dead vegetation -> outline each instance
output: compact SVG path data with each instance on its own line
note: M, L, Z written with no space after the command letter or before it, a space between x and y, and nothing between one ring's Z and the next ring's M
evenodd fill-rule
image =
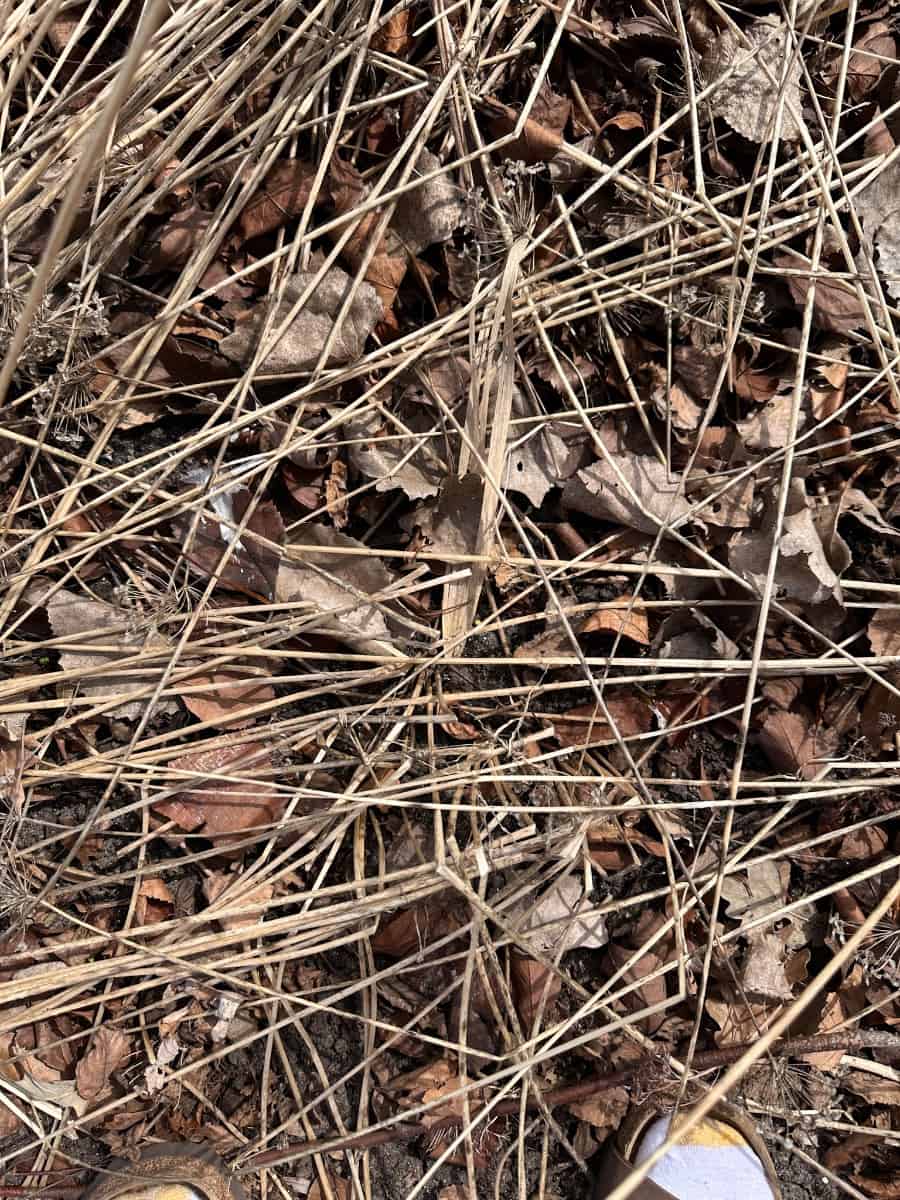
M832 1190L882 1200L900 1196L900 833L897 815L900 620L898 422L898 40L894 5L668 3L228 4L53 0L7 11L0 124L0 340L3 352L0 747L4 802L0 873L0 1196L77 1196L89 1169L151 1140L209 1140L242 1174L251 1195L317 1200L583 1196L586 1166L632 1103L650 1096L707 1104L726 1092Z

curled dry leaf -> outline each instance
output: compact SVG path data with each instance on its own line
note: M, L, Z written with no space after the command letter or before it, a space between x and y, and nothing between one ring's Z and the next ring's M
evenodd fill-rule
M825 549L810 510L803 480L794 480L791 485L791 493L779 543L779 553L775 577L777 587L794 602L811 605L821 605L833 600L841 602L841 590L838 576L828 560ZM770 497L761 527L757 530L740 531L729 542L729 565L761 593L764 587L775 523L776 507L774 497Z
M274 597L279 604L301 604L305 607L295 613L300 634L318 633L332 637L363 652L394 653L391 636L383 608L367 598L382 595L391 587L392 579L382 560L361 542L328 526L309 524L302 527L302 546L286 546L293 560L281 562ZM327 553L328 546L359 552L337 555Z
M542 1013L545 1023L552 1013L554 1003L561 990L562 982L559 974L540 962L513 948L510 952L509 963L511 987L518 1015L526 1031L532 1030L538 1016Z
M781 940L772 934L764 932L757 932L750 938L750 943L743 967L742 978L743 986L747 993L768 999L791 999L792 989L785 973L785 948Z
M61 588L47 602L47 613L54 636L72 641L79 640L91 644L92 650L67 649L60 652L60 669L79 673L91 672L89 677L77 680L78 695L90 698L105 696L126 697L136 692L154 688L162 670L163 654L171 644L166 637L154 630L131 630L131 613L106 602L94 600ZM138 721L144 710L148 700L126 700L108 710L109 717ZM157 652L156 664L145 668L140 678L134 678L135 667L117 669L117 663L126 657ZM156 712L177 712L177 701L163 699L158 702ZM60 684L62 690L69 692L72 685Z
M338 319L352 283L351 277L339 267L331 267L312 288L302 306L273 344L273 331L278 331L317 276L314 271L300 272L287 278L282 295L267 325L266 348L257 369L262 373L276 374L312 370L316 365L329 341L330 349L323 365L327 366L355 361L363 352L365 341L382 316L382 306L373 287L364 281L356 285L349 308L337 324ZM264 298L252 308L245 319L219 344L222 354L242 366L247 366L256 354L272 303Z
M76 1084L79 1095L91 1105L110 1094L110 1078L116 1071L120 1070L127 1060L130 1052L130 1041L120 1030L103 1025L94 1035L89 1049L76 1066Z
M724 29L710 45L702 59L701 72L707 84L715 83L733 65L735 70L712 92L708 102L714 114L722 118L741 135L755 142L770 142L776 135L786 140L796 140L800 135L799 119L802 106L800 86L801 68L786 26L775 17L764 17L753 22L740 34L730 28ZM780 126L776 127L780 84L789 61Z
M619 598L615 603L616 607L607 607L601 608L590 614L581 626L581 632L586 634L600 632L623 636L640 645L649 645L650 640L647 610L641 602L632 603L632 598L626 595Z
M630 1013L664 1004L667 998L666 978L663 974L655 974L663 965L663 959L651 951L636 955L636 951L615 943L610 943L606 952L605 970L608 976L616 974L630 962L617 980L615 991L625 986L630 986L630 990L619 1001ZM660 1011L640 1019L640 1024L648 1034L657 1030L665 1018L665 1011Z
M688 514L690 510L680 479L669 480L664 465L652 456L632 455L618 457L615 464L603 459L580 471L566 483L563 493L564 506L598 519L609 521L654 535L662 524L671 524Z
M197 832L220 847L229 847L244 831L273 825L282 814L287 798L266 775L272 768L271 748L263 742L252 742L188 752L169 762L169 786L177 786L184 779L183 789L169 799L154 802L152 806L156 813L172 821L185 832Z

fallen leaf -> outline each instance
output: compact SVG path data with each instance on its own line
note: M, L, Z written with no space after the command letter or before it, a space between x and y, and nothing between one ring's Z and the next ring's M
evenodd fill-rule
M540 962L513 948L509 957L510 981L518 1015L526 1031L532 1030L539 1013L543 1013L543 1018L546 1023L552 1014L554 1002L560 994L562 983L559 974Z
M401 412L402 422L411 431L406 435L372 409L347 422L344 434L349 441L348 457L352 466L362 474L375 481L375 490L380 493L400 488L412 500L425 499L438 493L444 473L429 446L429 434L435 424L426 410Z
M522 937L526 946L530 946L548 958L579 948L595 949L607 944L608 938L604 917L595 912L597 905L586 897L582 881L573 873L554 882L536 901L532 897L517 918L510 918L511 927Z
M888 841L888 836L884 829L878 826L871 826L857 829L847 834L842 838L837 856L842 860L861 862L878 858L886 848Z
M619 1087L605 1090L583 1101L568 1105L568 1109L573 1115L599 1129L617 1130L630 1106L629 1092L624 1088Z
M142 251L143 262L136 274L140 275L181 268L189 261L194 252L203 242L207 235L213 215L196 205L175 213L153 234Z
M873 653L882 656L892 656L900 654L900 608L881 608L876 610L869 622L867 634Z
M192 691L181 696L184 705L199 721L211 723L214 728L223 730L244 728L255 720L254 715L246 715L249 710L274 698L275 692L271 685L258 677L237 669L229 668L191 677L189 681L191 689L201 686L210 690Z
M265 774L272 768L271 750L264 742L252 742L189 752L169 761L168 770L191 776L172 798L153 802L155 812L173 821L185 832L199 831L219 847L230 847L239 835L256 827L270 827L277 821L288 799ZM171 785L178 786L179 778L176 774Z
M351 277L337 266L329 269L312 290L300 310L273 344L271 332L280 328L315 277L315 271L301 272L287 278L281 300L275 305L266 340L267 348L258 366L260 373L275 374L310 370L316 365L335 328L337 319L350 289ZM382 316L382 305L374 289L364 281L356 286L351 303L331 341L330 351L323 365L329 366L355 361L362 353L366 339ZM242 366L248 365L256 352L271 305L269 299L263 299L251 308L247 317L219 344L222 354Z
M889 25L883 21L875 21L854 41L854 49L849 58L846 79L848 91L854 100L859 102L877 85L885 69L896 57L896 42Z
M772 396L757 413L752 414L747 420L737 422L737 428L745 445L751 449L766 450L777 448L784 448L787 444L793 406L793 395L789 392L781 392ZM797 430L801 430L806 423L806 413L798 413Z
M781 81L787 57L792 55L787 75L781 123L777 131L782 139L792 141L800 138L800 127L789 106L799 115L802 108L800 62L793 54L793 46L786 25L775 17L763 17L752 22L739 34L731 28L724 29L713 41L701 61L701 74L706 84L713 84L729 68L738 63L732 74L712 92L707 101L713 112L743 136L752 141L768 143L776 133L775 122Z
M570 709L554 721L554 733L562 746L577 749L584 749L597 745L604 745L616 740L613 728L607 723L599 706L593 702ZM653 713L648 704L635 696L613 695L605 698L606 705L620 736L627 740L649 731L654 725Z
M606 520L655 535L662 523L672 523L690 513L690 506L685 498L681 479L669 480L664 465L651 456L630 455L619 457L615 465L603 459L580 471L566 483L562 498L564 506L602 520ZM615 467L622 473L625 483L620 479ZM626 484L636 498L632 499L626 488Z
M152 629L131 630L133 615L127 610L60 588L46 604L47 613L54 636L71 642L82 641L92 646L91 650L66 649L59 652L61 670L92 674L77 681L77 694L89 698L105 696L126 697L138 691L152 691L162 672L164 655L158 653L168 649L171 643L165 636ZM123 701L106 710L106 717L137 721L145 710L148 699ZM134 667L127 668L128 676L117 670L117 662L144 652L158 652L155 663L144 668L141 678L134 678ZM158 713L177 712L177 701L162 698L155 707ZM60 683L59 688L67 694L72 688L72 684Z
M376 31L371 40L371 47L389 55L401 57L413 43L409 31L411 12L410 8L398 8L391 12L386 20Z
M303 547L285 546L292 560L282 562L276 582L275 597L278 604L302 604L306 608L294 611L298 633L317 633L333 637L363 652L385 653L394 650L384 610L367 598L383 593L391 587L392 579L381 558L374 554L361 542L324 525L308 524L302 527ZM327 553L327 547L355 550L359 553L335 555Z
M247 487L239 483L224 487L211 477L208 467L190 468L184 476L187 483L215 490L216 494L209 496L195 526L193 512L187 511L173 520L173 527L182 544L182 552L193 569L208 577L216 573L218 584L269 599L273 597L280 555L278 550L284 538L284 526L275 504L267 499L255 505L240 536L236 533L254 497ZM225 565L218 568L227 546L231 550Z
M779 590L793 602L808 605L821 605L833 600L842 601L839 578L829 562L820 536L810 511L804 483L800 479L792 481L790 497L779 543L779 553L775 578ZM776 509L774 497L770 496L760 529L740 531L729 541L728 564L762 594L765 582L775 525Z
M726 911L728 916L741 921L743 926L776 912L784 907L790 875L790 868L787 863L766 860L749 866L745 872L728 874L722 879L721 896L729 902Z
M775 935L765 932L755 931L751 936L748 951L743 965L742 982L747 993L769 999L790 999L793 993L785 972L785 947Z
M351 224L351 233L342 243L341 256L355 272L366 262L365 279L381 300L381 309L376 320L391 313L398 289L404 278L408 267L409 253L398 234L389 227L382 232L373 253L369 254L369 245L381 221L381 212L374 208ZM334 155L329 166L329 181L333 205L338 214L351 214L364 203L368 195L368 189L360 174L352 164L343 161ZM348 226L340 226L329 235L333 240L344 239Z
M280 228L290 220L301 215L310 196L316 172L315 166L302 160L292 159L276 161L264 177L257 191L243 209L237 221L237 228L244 239L258 237Z
M560 131L552 129L529 117L525 121L520 134L503 147L502 152L506 158L522 161L529 164L552 161L563 145ZM484 97L481 103L490 115L490 131L493 138L499 138L512 133L518 124L519 115L515 110L491 97Z
M228 889L238 893L235 899L226 899L223 905L229 908L238 907L240 911L218 919L217 923L221 928L231 931L249 927L257 928L266 910L267 903L274 894L274 883L264 882L249 890L239 888L240 877L220 872L214 872L203 881L203 893L212 908Z
M630 985L630 990L624 994L619 1002L631 1013L662 1004L667 1000L666 976L660 974L651 979L663 964L663 960L655 953L651 951L635 956L635 951L616 943L610 943L606 951L604 969L608 978L616 974L634 957L633 963L617 978L614 990L618 992L622 988ZM642 1018L638 1024L646 1033L651 1034L657 1030L665 1018L663 1010Z
M722 1047L753 1042L764 1032L780 1012L780 1006L761 1002L748 1003L742 999L727 1001L708 995L705 1005L707 1011L720 1028L714 1035L716 1045Z
M759 744L775 769L808 780L813 779L822 768L822 760L834 754L837 746L837 739L831 732L814 721L811 715L803 708L793 711L774 709L765 714L758 736Z
M89 1049L75 1067L76 1084L79 1095L91 1105L110 1094L110 1077L124 1065L130 1054L130 1040L120 1030L107 1026L102 1026L93 1035Z
M842 1086L854 1094L864 1099L867 1103L891 1106L900 1106L900 1082L880 1077L879 1075L860 1070L850 1070L841 1079Z
M448 241L462 222L464 211L462 193L446 172L424 182L404 194L398 199L391 222L391 228L411 254L417 254L430 246ZM421 149L411 178L430 176L441 167L440 159L427 149Z
M631 604L631 597L623 596L616 601L617 607L604 607L589 615L581 627L581 632L586 633L600 632L623 636L640 645L650 645L649 624L646 609L640 602Z
M815 277L816 284L813 305L814 318L820 328L836 333L850 333L865 323L865 310L856 290L842 280L831 277L821 265ZM810 288L812 263L808 258L790 249L774 255L775 266L785 272L784 279L798 308L803 308Z
M174 908L174 898L170 890L163 880L156 878L151 878L143 881L139 889L135 910L137 924L141 926L158 923L171 918Z

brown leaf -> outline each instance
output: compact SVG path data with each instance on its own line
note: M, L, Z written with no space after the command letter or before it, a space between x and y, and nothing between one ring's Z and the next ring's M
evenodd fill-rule
M615 988L616 992L625 985L635 985L620 1001L629 1012L636 1012L662 1003L668 998L665 975L650 978L663 964L663 959L653 952L649 951L639 955L618 979ZM616 943L610 943L606 950L605 965L606 976L610 976L619 971L634 955L635 951ZM640 1019L639 1025L649 1034L657 1030L665 1018L665 1010Z
M82 1098L92 1104L109 1094L109 1083L111 1075L120 1069L128 1059L130 1048L130 1041L120 1030L103 1025L94 1035L89 1049L76 1066L76 1084L78 1092Z
M502 153L505 157L529 163L549 162L556 156L562 144L562 138L559 132L543 125L528 117L519 136L503 147ZM490 130L493 138L499 138L513 132L520 116L512 108L491 98L486 98L483 103L490 114Z
M277 160L263 179L258 190L243 209L237 221L237 228L244 239L261 236L278 229L292 219L302 214L309 198L316 173L314 165L301 160Z
M624 1088L619 1087L606 1090L581 1102L568 1105L568 1109L573 1115L599 1129L617 1130L630 1106L629 1092Z
M867 634L874 654L881 656L892 656L900 654L900 609L892 608L883 608L876 610L869 623Z
M869 27L854 43L854 51L850 56L847 69L847 88L853 99L858 102L877 85L886 66L896 58L896 42L887 23L883 21L875 21Z
M814 303L814 318L819 327L837 333L851 332L865 323L865 310L854 288L841 280L832 278L820 267L816 280ZM805 305L810 286L811 260L793 251L785 251L775 255L775 265L786 272L785 280L797 306L801 308Z
M558 741L564 747L582 749L615 741L615 735L611 726L607 723L599 706L593 702L575 707L555 719L554 730ZM616 695L605 697L607 707L621 737L627 739L647 732L653 727L654 719L649 705L637 696Z
M616 601L617 607L613 608L604 607L589 615L582 627L582 633L604 632L615 635L620 634L641 645L649 645L649 623L645 607L640 602L630 606L630 596L623 596Z
M265 775L272 767L271 749L259 741L188 752L169 762L169 770L194 775L173 798L153 803L154 811L171 820L188 833L202 829L202 835L222 847L231 845L241 833L257 826L271 826L281 815L288 798ZM237 776L226 780L221 776Z
M510 951L510 979L519 1017L526 1031L531 1031L543 1000L544 1023L548 1023L552 1015L553 1003L561 991L561 980L559 974L543 964L514 949Z
M201 575L210 576L216 572L227 545L232 548L224 567L218 571L217 579L221 586L263 597L268 600L273 599L280 558L278 551L264 542L271 542L278 546L283 542L284 528L279 512L272 501L264 501L256 505L240 538L236 532L251 502L251 492L243 485L221 492L208 502L213 515L203 511L196 526L192 540L188 541L187 536L193 524L193 513L180 514L173 523L176 534L182 540L184 557ZM187 477L190 483L209 483L206 470L200 469ZM258 540L253 534L266 541Z
M870 826L855 830L847 834L842 838L837 856L846 861L867 861L878 858L886 848L888 841L888 835L882 827L876 826Z
M405 7L393 11L385 22L374 34L371 40L372 48L389 55L400 57L407 51L412 44L409 28L412 15L411 8Z
M388 229L383 232L367 265L365 279L374 289L382 302L384 313L391 312L398 289L407 271L408 253L397 236ZM329 167L329 180L333 205L338 214L349 214L365 201L368 191L359 173L352 164L344 162L335 155ZM357 220L341 251L342 257L354 271L358 269L368 252L370 242L381 219L379 210L373 209ZM342 226L329 235L334 241L344 236L346 227Z
M448 902L449 898L445 893L381 919L378 930L372 940L373 951L399 958L405 957L415 949L426 947L430 942L437 941L465 923L458 906Z
M170 890L163 880L156 878L151 878L143 881L139 889L136 904L136 918L138 925L150 925L169 919L172 915L174 908L174 899Z
M270 882L261 884L247 891L242 889L238 898L224 901L225 906L239 908L239 912L220 918L217 922L223 929L231 931L247 927L256 927L266 910L266 904L274 895L274 885ZM203 892L210 906L214 905L227 889L236 890L240 882L239 877L223 872L214 872L203 881Z
M213 215L195 205L190 208L175 213L152 236L143 252L143 264L137 273L139 275L183 267L187 263L194 251L204 241Z
M682 481L677 478L669 480L664 465L654 457L638 455L619 456L614 464L603 459L580 471L566 482L562 497L564 506L601 520L605 520L655 535L663 521L671 523L686 515L691 509L684 496Z
M780 1006L754 1002L748 1005L743 999L737 999L731 1002L708 996L706 1000L706 1009L720 1027L714 1036L717 1046L721 1047L756 1041L780 1012Z
M834 738L830 731L816 725L811 715L804 708L797 711L771 710L765 715L758 737L761 747L776 770L795 775L807 780L813 779L821 768L820 760L834 753L836 747Z
M267 347L258 368L261 373L275 374L306 371L314 368L330 338L330 350L324 365L328 366L355 361L362 353L366 339L384 314L382 304L372 286L364 282L356 287L350 305L333 338L332 333L351 285L351 277L339 267L332 267L311 291L302 307L273 344L271 333L280 329L315 278L315 271L300 272L287 278L282 296L268 324ZM242 366L248 365L257 350L271 305L265 298L253 307L246 318L220 344L221 354Z
M255 706L273 699L276 693L270 684L252 675L242 673L240 669L223 669L200 676L192 676L189 681L190 687L207 686L209 690L193 691L180 697L187 708L200 722L211 722L214 728L225 730L244 728L256 719L251 715L242 715Z

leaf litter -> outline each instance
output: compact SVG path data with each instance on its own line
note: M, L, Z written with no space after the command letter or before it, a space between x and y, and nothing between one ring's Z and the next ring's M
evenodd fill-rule
M403 1200L429 1178L440 1198L581 1195L581 1170L644 1095L677 1098L679 1082L663 1063L686 1063L686 1095L784 1016L801 1046L779 1041L730 1093L769 1136L844 1174L863 1196L896 1195L898 977L897 818L900 478L895 459L897 387L896 33L888 5L796 6L796 12L575 2L562 18L553 5L445 12L438 23L405 6L327 8L312 25L300 14L184 5L144 38L141 65L118 96L138 14L81 6L11 34L3 288L0 299L6 417L1 430L0 626L0 1127L13 1188L87 1187L90 1171L153 1140L208 1144L241 1163L244 1186L308 1195Z

